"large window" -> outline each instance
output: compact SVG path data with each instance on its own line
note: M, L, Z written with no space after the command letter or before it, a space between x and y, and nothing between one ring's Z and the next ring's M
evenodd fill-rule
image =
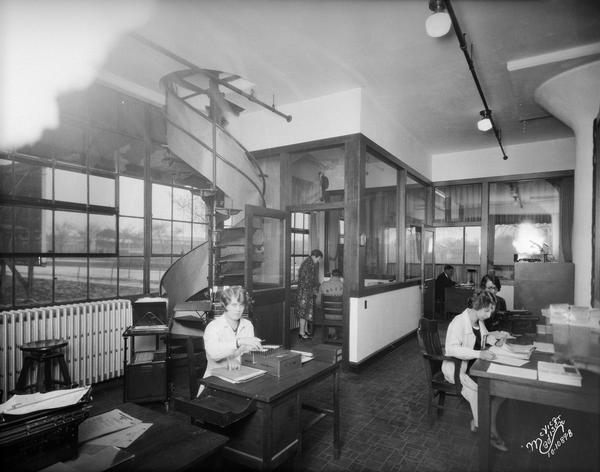
M63 95L59 101L60 125L57 129L46 131L38 142L13 151L0 150L0 309L5 308L138 295L157 291L159 278L173 260L206 240L206 212L197 190L206 186L206 181L176 157L170 156L165 148L166 128L162 110L103 86L95 85L86 91Z
M301 264L310 254L311 250L310 239L310 213L302 212L295 212L291 214L291 270L290 279L292 284L296 284L298 280L298 272Z

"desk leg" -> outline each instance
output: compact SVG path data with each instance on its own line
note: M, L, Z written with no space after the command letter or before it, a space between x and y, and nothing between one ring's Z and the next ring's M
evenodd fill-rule
M478 402L479 436L479 470L482 472L490 470L490 399L490 383L489 379L480 377L478 380Z
M340 413L339 390L339 385L340 381L339 377L340 371L339 365L338 368L334 371L333 376L333 435L334 455L334 459L338 459L340 456L341 447L340 436Z

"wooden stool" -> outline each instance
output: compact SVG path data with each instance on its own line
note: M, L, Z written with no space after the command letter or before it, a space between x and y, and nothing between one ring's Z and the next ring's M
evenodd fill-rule
M54 390L55 385L64 386L68 388L72 387L71 380L64 356L61 350L63 347L67 346L68 342L61 339L50 339L30 342L19 346L20 350L24 352L24 363L17 382L15 390L16 393L23 393L30 389L34 392L43 392ZM57 380L52 378L53 362L55 359L58 363L62 380ZM27 384L30 371L31 373L37 364L37 380L36 384Z

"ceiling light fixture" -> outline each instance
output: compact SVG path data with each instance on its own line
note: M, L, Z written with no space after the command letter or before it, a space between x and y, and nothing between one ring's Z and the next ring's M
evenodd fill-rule
M499 130L491 116L491 111L488 105L475 70L473 62L468 51L467 45L465 41L465 36L461 29L455 14L450 0L429 0L429 8L436 13L445 9L449 17L459 44L460 48L463 52L484 107L482 114L485 112L489 115L483 119L478 122L478 128L484 130L480 127L486 122L485 118L489 121L490 128L486 128L493 130L504 160L508 159L503 147ZM443 34L436 36L430 33L426 22L426 28L429 35L435 37L443 36Z
M489 131L492 127L491 116L491 110L482 110L479 114L483 117L477 122L477 126L480 131L485 132Z
M427 18L425 25L427 34L431 37L439 37L443 36L449 32L452 24L451 19L445 7L443 0L429 0L429 9L434 12L434 13Z

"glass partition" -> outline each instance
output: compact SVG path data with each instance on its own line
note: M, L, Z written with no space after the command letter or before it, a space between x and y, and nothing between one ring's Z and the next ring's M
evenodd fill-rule
M398 254L397 231L398 216L397 199L398 171L384 159L367 150L366 159L364 203L365 232L365 246L366 252L364 272L365 286L384 284L396 281L398 272L397 268Z
M250 239L251 252L246 256L250 259L251 264L252 284L254 290L258 290L266 288L280 288L284 286L284 254L284 245L285 223L284 219L261 216L254 216L252 219L252 225Z
M434 194L434 223L455 223L480 222L482 213L481 198L481 184L475 182L474 184L456 185L435 187Z
M345 151L343 146L334 146L320 149L307 150L290 154L291 190L291 197L290 204L295 205L311 204L332 201L332 194L343 193L344 187L344 175Z

